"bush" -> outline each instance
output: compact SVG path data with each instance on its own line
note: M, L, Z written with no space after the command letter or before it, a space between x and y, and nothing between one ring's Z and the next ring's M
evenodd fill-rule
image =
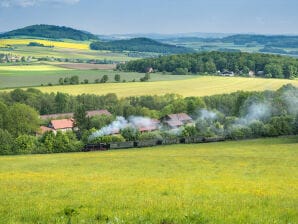
M110 135L106 136L101 136L94 139L89 143L104 143L119 142L125 142L125 138L121 135Z
M122 130L121 129L121 134L125 139L127 141L134 141L138 140L138 139L140 135L140 133L138 129L130 127L128 127L126 128Z
M156 131L154 132L145 132L140 134L138 140L152 140L150 139L162 140L163 137L161 136L160 132Z
M16 154L28 154L33 152L36 150L38 142L37 143L37 138L33 136L25 135L21 135L16 138L13 150Z

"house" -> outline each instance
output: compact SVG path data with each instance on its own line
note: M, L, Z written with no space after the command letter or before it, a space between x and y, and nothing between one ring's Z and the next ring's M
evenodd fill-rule
M44 133L53 131L53 129L45 126L40 126L39 130L37 134L38 135L43 135Z
M153 73L154 71L155 70L151 67L147 67L145 70L145 73Z
M174 114L166 115L163 119L162 117L163 124L172 129L174 128L178 128L184 125L191 125L193 124L193 120L188 114L184 113L177 113L179 114Z
M54 114L40 115L40 119L45 120L51 119L64 118L72 118L74 117L74 113L62 113L58 114ZM101 116L102 115L111 116L112 114L107 110L93 110L91 111L86 111L87 115L87 117Z
M148 123L146 124L139 124L137 128L138 128L138 129L141 133L145 132L149 132L158 130L160 125L160 121L156 119L151 119L151 120L148 125Z
M87 117L101 116L103 115L108 116L112 116L112 114L107 110L93 110L91 111L87 111Z
M63 132L68 131L72 131L74 127L74 120L72 119L61 119L59 120L51 120L50 125L49 123L49 128L50 128L56 133L57 131L61 131Z
M54 114L40 115L40 119L45 120L51 119L66 118L72 118L74 115L74 113L63 113L59 114Z

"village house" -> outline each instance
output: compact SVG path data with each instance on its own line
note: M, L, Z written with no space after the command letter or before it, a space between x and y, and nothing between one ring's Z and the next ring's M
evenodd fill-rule
M38 134L44 134L44 133L52 131L52 133L53 131L56 135L57 131L65 132L68 131L72 131L74 128L74 120L72 119L61 119L59 120L51 120L48 126L40 126L40 129Z
M193 120L188 114L184 113L180 113L176 114L173 114L167 115L163 118L162 119L163 124L167 127L171 129L179 128L180 127L186 125L191 125L193 124Z
M137 127L138 129L141 133L146 132L150 132L158 130L160 125L160 121L157 119L151 119L150 125L145 124L143 125L141 124Z
M45 120L51 119L64 118L72 118L74 117L74 113L61 113L57 114L54 114L40 115L40 119ZM108 110L102 109L104 110L97 110L87 111L87 117L101 116L103 115L110 116L112 115Z
M54 132L55 134L58 131L66 132L67 131L72 131L74 127L74 120L72 119L63 119L59 120L51 120L51 121L48 127L52 129Z

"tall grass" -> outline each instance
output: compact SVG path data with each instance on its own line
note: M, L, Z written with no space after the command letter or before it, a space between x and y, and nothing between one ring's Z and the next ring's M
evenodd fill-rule
M235 142L229 142L205 144L162 146L153 148L87 153L81 153L46 155L10 156L0 157L0 223L7 223L297 223L298 219L297 207L298 203L298 138L274 138Z

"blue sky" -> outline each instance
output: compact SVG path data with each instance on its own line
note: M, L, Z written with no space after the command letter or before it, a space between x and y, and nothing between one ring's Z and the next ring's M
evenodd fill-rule
M99 34L132 33L177 33L200 32L225 33L253 33L276 34L298 34L298 0L0 0L0 32L2 32L21 27L34 24L49 24L69 26Z

